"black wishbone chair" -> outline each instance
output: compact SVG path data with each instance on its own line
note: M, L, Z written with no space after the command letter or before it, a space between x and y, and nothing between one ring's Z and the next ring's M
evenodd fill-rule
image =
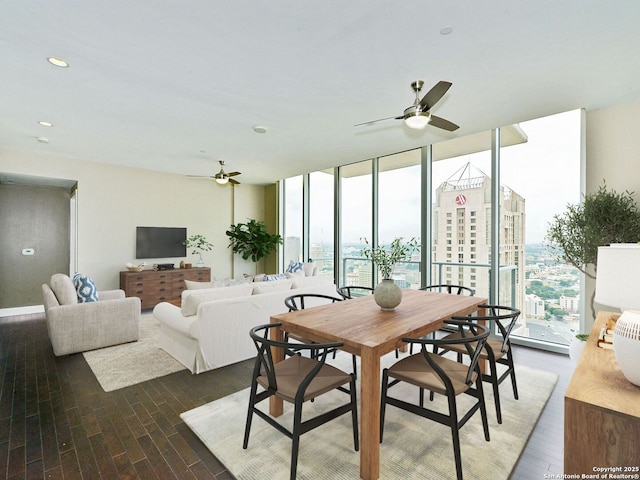
M500 403L499 386L507 377L511 379L514 398L518 400L518 395L515 371L510 338L511 333L521 312L517 308L495 305L481 305L477 308L485 308L488 313L485 317L475 316L466 318L473 321L483 321L490 325L496 324L500 337L489 337L480 355L481 360L489 362L489 372L482 375L484 381L491 383L494 395L497 423L502 424L502 415ZM442 354L448 351L456 352L460 362L466 351L459 346L453 345L449 348L445 348L439 353L438 346L434 346L434 352ZM445 336L443 340L456 338L460 335L456 332ZM507 368L499 376L497 368L499 364Z
M457 320L455 319L445 320L444 324L457 328L460 337L446 341L442 339L422 338L403 338L402 341L420 346L420 352L401 359L392 366L383 370L380 424L380 442L382 442L386 409L386 405L390 405L450 427L452 436L456 469L458 480L463 479L460 446L459 429L479 410L481 415L485 440L490 441L488 423L480 372L478 362L481 351L489 335L489 328L466 320ZM469 366L428 351L428 345L447 347L452 344L460 346L470 355L471 361ZM389 389L402 381L420 388L420 404L416 405L389 395ZM422 401L422 390L427 390L445 395L448 401L448 413L425 408ZM463 393L475 398L475 401L459 419L456 399ZM403 441L398 438L394 441Z
M373 294L374 289L372 287L358 286L346 286L337 288L337 293L341 295L345 300Z
M285 299L285 305L289 310L289 312L303 309L327 303L333 303L344 300L344 298L333 297L329 295L312 293L304 293L302 294L295 294L290 296ZM285 332L285 341L289 341L289 338L305 343L312 343L311 340L294 335L290 335ZM357 365L356 356L352 354L353 373L357 376ZM331 353L333 353L333 358L336 358L337 349L333 349ZM289 355L290 351L285 354Z
M257 415L292 440L290 479L295 480L296 476L300 436L305 433L344 414L351 412L352 418L354 449L359 451L356 386L354 374L349 374L337 368L325 363L327 355L330 351L342 345L342 343L314 343L310 344L282 342L275 341L268 338L270 329L281 324L267 324L255 327L249 332L257 350L257 355L253 371L243 448L248 448L250 432L253 415ZM316 416L302 421L302 409L304 402L321 397L325 393L337 389L350 395L348 402ZM266 413L256 408L257 404L271 397L275 396L294 405L293 422L292 430L288 429ZM272 348L280 348L297 352L309 351L311 358L298 354L274 364Z

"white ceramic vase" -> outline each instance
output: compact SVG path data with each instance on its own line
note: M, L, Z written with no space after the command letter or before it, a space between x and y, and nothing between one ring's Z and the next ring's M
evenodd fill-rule
M392 311L401 303L402 295L402 290L395 283L393 279L384 279L374 288L374 299L381 309L387 311Z
M576 366L586 345L586 341L580 340L574 336L571 341L569 348L569 356L573 364Z

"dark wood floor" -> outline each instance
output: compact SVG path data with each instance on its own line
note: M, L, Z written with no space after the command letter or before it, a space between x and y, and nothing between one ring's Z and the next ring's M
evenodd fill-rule
M55 358L48 339L43 315L0 318L0 478L15 479L191 479L229 479L233 478L181 420L179 414L248 386L252 362L244 362L195 376L183 371L110 393L103 391L81 354ZM519 347L515 353L516 362L558 373L560 380L511 478L515 480L543 479L545 474L562 474L563 452L563 397L572 369L568 356ZM505 395L510 389L505 385Z

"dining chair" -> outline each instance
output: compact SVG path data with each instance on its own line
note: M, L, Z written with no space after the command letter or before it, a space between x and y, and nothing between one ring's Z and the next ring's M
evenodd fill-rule
M466 317L470 320L478 321L497 326L499 332L498 336L489 338L480 354L480 359L489 363L489 372L482 375L483 380L491 384L493 389L497 421L500 425L502 421L502 415L500 403L499 386L507 377L511 379L514 398L518 400L517 384L510 338L511 333L521 312L517 308L495 305L480 305L479 308L484 308L489 313L485 316ZM440 348L438 345L434 346L434 353L445 353L449 351L456 352L459 362L467 352L460 345L454 344L449 347L443 348L441 352L436 351ZM455 332L443 337L443 340L459 338L459 332ZM502 365L507 368L499 375L498 371L498 365Z
M449 294L475 296L475 289L461 285L449 284L434 284L419 288L419 290L426 291L431 291ZM451 329L443 328L438 331L449 331ZM434 338L437 336L435 331L430 335ZM410 349L410 355L412 352L413 347L411 344Z
M323 304L339 302L345 300L342 298L334 297L330 295L311 293L303 293L301 294L295 294L290 296L285 299L285 306L291 311L301 310L306 308ZM290 335L285 331L285 341L289 341L289 338L305 343L312 343L311 340L295 335ZM357 376L357 363L356 356L352 354L353 373ZM334 359L336 357L337 349L333 349L331 352ZM288 356L291 352L287 352Z
M467 319L462 320L455 317L444 322L448 326L455 327L460 337L447 340L428 338L402 338L403 341L420 347L420 352L401 359L389 368L383 369L382 382L380 426L380 443L383 439L386 405L390 405L450 427L452 437L457 478L463 479L459 431L476 412L480 410L485 440L490 441L489 430L481 376L478 361L482 350L489 334L489 330L486 326L478 324ZM408 402L406 393L400 398L389 396L389 389L402 382L408 383L417 387L422 391L427 390L447 396L448 413L426 408L421 400L419 405ZM472 361L467 365L428 351L429 346L446 346L457 345L469 354ZM457 399L463 393L476 399L471 406L459 417ZM395 441L403 441L401 431Z
M243 445L243 450L248 448L249 439L253 414L257 415L292 440L290 479L295 480L301 435L351 411L354 447L355 451L359 450L356 383L355 376L325 363L327 354L343 344L338 342L305 344L274 341L268 338L270 330L281 325L277 323L257 326L251 329L250 335L257 349L257 354L252 375L248 410ZM302 420L302 410L304 402L321 397L326 392L338 390L349 395L349 401L316 416ZM288 428L255 406L273 395L294 405L292 429ZM275 364L271 348L281 348L297 352L310 351L310 357L297 354Z
M373 294L374 289L372 287L360 286L346 286L337 288L337 293L342 296L345 300Z

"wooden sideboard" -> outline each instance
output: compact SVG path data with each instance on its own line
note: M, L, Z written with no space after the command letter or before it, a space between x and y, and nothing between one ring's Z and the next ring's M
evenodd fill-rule
M203 282L210 282L211 270L207 267L200 268L165 270L144 270L140 272L120 271L120 288L125 291L126 297L140 297L142 309L152 308L160 302L168 302L180 305L182 291L186 288L184 280Z
M564 437L564 474L594 475L612 472L633 475L640 474L640 388L629 382L622 373L616 361L614 351L597 347L598 334L612 313L608 312L599 312L596 320L565 394ZM610 468L618 470L598 470Z

